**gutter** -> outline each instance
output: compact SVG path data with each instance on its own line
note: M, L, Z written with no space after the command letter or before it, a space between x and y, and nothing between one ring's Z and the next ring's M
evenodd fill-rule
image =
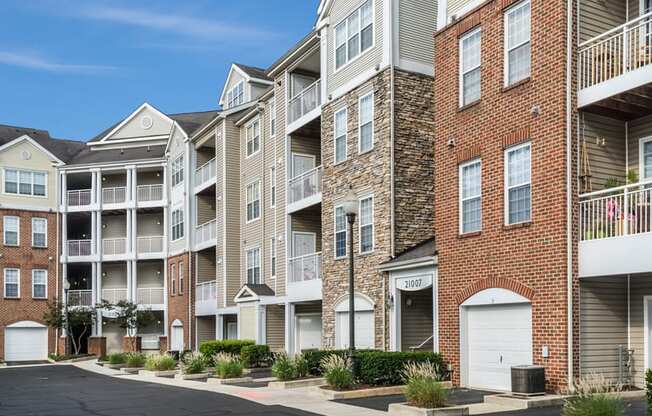
M568 367L567 372L568 377L567 381L569 390L573 390L574 383L573 318L573 263L572 212L573 200L571 156L572 148L572 89L573 85L572 81L573 49L573 2L569 0L567 3L567 43L566 88L566 213L567 273L567 364Z

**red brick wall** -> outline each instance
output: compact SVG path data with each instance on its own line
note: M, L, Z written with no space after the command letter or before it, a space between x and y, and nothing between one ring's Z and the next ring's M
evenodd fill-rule
M173 322L177 319L183 323L184 333L184 342L187 349L190 347L190 339L194 340L193 335L189 332L190 328L188 314L188 307L190 300L191 277L190 274L190 261L191 257L188 252L168 258L167 264L168 286L167 294L168 298L168 334L171 334L171 327ZM184 276L183 289L181 294L179 290L179 265L183 263ZM172 279L171 276L173 263L176 265L176 291L174 295L171 286ZM194 316L194 303L192 312ZM193 334L194 332L194 321L193 323ZM168 335L168 342L170 338Z
M470 296L488 287L499 287L511 290L532 299L534 362L545 366L549 389L556 390L565 386L567 374L567 297L566 183L566 127L565 116L566 27L565 2L560 0L531 0L532 34L531 39L532 67L530 79L510 89L503 88L503 1L493 0L435 35L435 63L435 222L439 266L439 316L441 352L455 366L454 382L460 381L459 305ZM522 226L508 228L504 224L504 148L530 137L532 157L532 222ZM460 34L478 24L482 27L482 97L479 103L460 111L458 86L459 66L458 43ZM476 156L482 159L482 232L462 238L459 233L458 165ZM549 359L541 358L542 346L549 346ZM531 110L535 106L540 107L540 115L533 115ZM450 139L455 139L455 147L447 146Z
M26 320L38 322L43 324L43 316L47 308L47 302L56 298L57 256L56 250L57 244L57 215L52 213L29 211L0 209L0 273L0 359L4 359L4 335L6 326L16 322ZM20 226L19 247L4 246L2 216L16 216L20 218ZM20 299L4 299L4 272L5 268L20 268ZM47 248L32 248L31 221L32 217L41 218L47 218L48 222L47 238L49 243ZM43 269L48 271L47 293L48 299L32 299L32 269ZM49 329L49 352L54 352L56 344L55 332Z

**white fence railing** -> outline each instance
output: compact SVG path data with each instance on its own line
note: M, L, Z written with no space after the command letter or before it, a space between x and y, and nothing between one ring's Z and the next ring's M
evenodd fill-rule
M73 306L92 306L92 290L69 290L68 292L67 299L68 305Z
M118 255L126 253L126 238L116 238L112 239L102 239L102 255Z
M137 252L140 254L154 253L158 253L163 252L163 236L151 236L147 237L137 237Z
M323 170L322 166L319 166L289 180L289 203L294 203L318 194L322 192L322 182Z
M203 165L196 169L195 174L195 186L198 186L210 181L216 177L216 159L214 158L207 162Z
M217 221L218 220L214 219L203 224L196 226L195 233L195 244L200 244L212 240L216 239L217 227Z
M73 190L67 191L67 202L68 206L86 206L91 204L91 200L92 190L88 189L83 190Z
M289 269L289 282L298 282L315 280L321 278L322 253L319 252L289 259L288 265Z
M590 87L652 64L652 11L644 15L580 44L579 51L579 88L582 89Z
M645 182L586 194L580 196L580 239L584 241L641 234L652 232L652 181Z
M196 286L196 301L206 301L213 300L217 299L217 281L209 281L208 282L198 283Z
M113 204L124 203L126 200L126 187L113 187L109 188L102 188L102 200L103 204Z
M67 256L90 256L92 253L92 240L69 240L67 245L68 247L68 251Z
M137 288L137 303L146 305L151 304L164 304L164 288Z
M152 202L159 201L163 200L163 184L153 184L149 185L137 185L137 198L138 202Z
M115 304L121 301L127 301L127 288L111 288L109 289L102 289L102 300L103 300L112 304Z
M321 95L320 80L318 80L304 89L289 101L288 107L289 117L289 123L292 123L299 119L303 116L321 105Z

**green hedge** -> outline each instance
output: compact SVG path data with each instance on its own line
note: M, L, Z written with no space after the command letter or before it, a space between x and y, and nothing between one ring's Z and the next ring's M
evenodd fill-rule
M246 345L241 348L240 357L245 368L256 368L265 367L269 365L272 360L272 356L269 347L266 345Z
M432 352L393 352L371 351L357 351L355 357L356 368L354 370L358 383L378 386L391 385L400 385L405 383L402 375L405 364L409 362L422 362L429 361L435 363L442 371L441 373L443 377L444 363L440 355Z
M306 361L308 366L309 372L311 375L320 376L323 374L323 369L321 365L321 362L323 358L328 356L334 354L344 357L348 357L348 350L320 350L314 349L312 350L305 350L302 354Z
M240 356L242 347L249 345L255 345L254 340L212 340L208 341L205 341L200 344L199 350L203 355L212 359L212 358L216 353L223 352L239 356Z
M647 404L649 414L650 413L652 413L652 370L648 369L645 374L646 390Z

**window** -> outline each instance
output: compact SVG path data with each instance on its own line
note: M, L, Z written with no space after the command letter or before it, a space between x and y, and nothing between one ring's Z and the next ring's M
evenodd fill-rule
M255 248L246 251L247 273L247 284L260 284L260 248Z
M258 219L260 216L260 181L256 181L248 185L246 189L246 200L247 218L247 222L249 222Z
M177 209L172 212L172 233L171 231L172 237L172 241L176 241L184 237L184 215L183 210Z
M476 160L460 166L460 212L461 234L481 231L482 223L481 179L481 160Z
M334 213L335 233L335 257L338 258L346 256L347 230L347 222L346 217L343 206L337 206Z
M227 92L227 104L226 109L231 108L244 103L244 82L240 80L233 88Z
M5 216L3 219L4 241L4 245L9 246L19 246L19 217L11 216Z
M176 264L172 264L171 266L170 277L170 282L171 294L172 296L176 295Z
M271 268L271 276L272 278L276 277L276 273L277 251L277 242L276 237L272 237L270 243L270 252L271 262L270 260L271 265L270 270Z
M246 130L246 141L247 139L246 148L246 153L247 157L251 156L260 150L260 125L258 119L249 125Z
M505 14L505 62L506 66L505 71L505 85L508 86L518 82L529 77L531 61L530 52L530 1L527 0L509 9Z
M373 101L374 97L373 93L369 93L359 99L359 152L362 153L369 151L373 148L374 137L373 136L373 127L374 105Z
M352 13L335 27L335 66L336 70L356 58L371 47L373 43L373 13L371 0L366 0L363 5Z
M26 196L46 196L46 184L47 174L43 172L35 172L23 170L5 169L4 172L4 192L8 194L18 194Z
M362 198L359 202L359 210L360 216L359 223L360 253L367 253L373 251L374 246L373 241L374 234L373 213L373 196Z
M4 298L20 298L20 269L8 268L4 270Z
M270 206L275 208L276 204L276 168L271 166L270 171Z
M47 219L41 218L32 218L32 247L47 247Z
M32 270L32 297L38 299L47 299L47 270Z
M270 101L269 107L270 129L270 136L274 137L276 134L276 108L275 101L274 99Z
M175 159L172 163L172 185L173 187L177 185L182 183L184 179L184 156L182 155Z
M178 267L178 285L179 283L178 292L179 294L183 294L184 290L184 279L185 275L184 264L183 262L179 262Z
M460 106L462 107L472 103L480 99L481 95L481 29L476 30L464 36L460 40Z
M335 113L334 144L334 163L337 164L347 160L347 109L343 108Z
M507 224L516 224L530 221L531 217L531 147L529 143L506 150L506 205L507 211L506 220Z
M640 141L640 161L642 177L641 179L645 180L652 179L652 138L647 138Z

